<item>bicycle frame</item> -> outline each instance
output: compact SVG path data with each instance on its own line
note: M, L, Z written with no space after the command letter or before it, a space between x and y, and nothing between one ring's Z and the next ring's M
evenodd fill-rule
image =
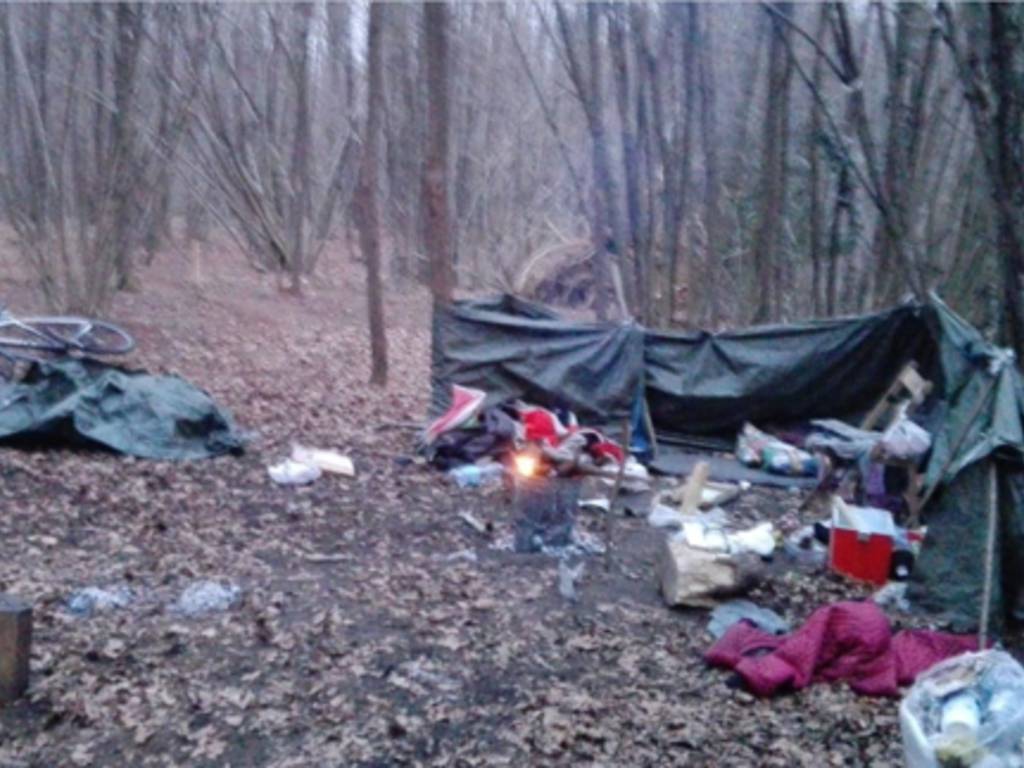
M78 316L34 316L18 318L0 303L0 348L6 349L3 355L6 360L17 359L36 360L40 358L48 359L51 355L92 356L123 355L134 349L135 343L130 334L122 328L110 322Z
M78 340L91 331L93 326L86 321L82 324L82 330L72 338L66 339L50 333L44 328L34 328L24 323L9 312L3 310L0 314L0 331L6 328L15 328L48 344L51 349L55 351L62 349L82 349L82 343ZM56 318L50 317L34 317L37 321L46 322ZM0 342L0 347L13 345Z
M27 334L45 342L47 346L42 348L57 351L72 349L85 350L80 340L94 328L92 322L85 318L48 316L32 317L33 321L45 323L50 322L64 323L73 322L80 322L80 329L70 338L62 337L49 332L44 328L33 327L21 321L7 310L4 306L0 304L0 332L5 328L14 327ZM7 342L0 338L0 348L13 346L18 347L41 348Z

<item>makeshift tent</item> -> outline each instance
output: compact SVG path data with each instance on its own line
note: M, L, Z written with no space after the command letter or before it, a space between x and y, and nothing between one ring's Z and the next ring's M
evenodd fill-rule
M457 303L436 312L433 319L432 406L438 414L447 408L451 384L463 384L488 392L485 408L511 398L519 398L551 408L569 408L588 424L617 424L630 413L633 403L641 393L644 364L644 330L638 325L615 326L566 322L544 307L507 296L493 299Z
M909 593L918 604L943 615L960 631L976 624L983 589L988 485L984 480L991 465L997 469L1000 511L995 562L997 578L992 593L993 619L997 622L1016 601L1024 581L1024 527L1024 383L1015 364L937 298L870 315L763 327L717 334L653 332L638 326L567 322L544 307L506 296L482 301L466 301L438 309L433 320L433 406L442 411L453 383L486 390L490 403L517 397L549 407L569 407L595 426L613 424L630 412L641 392L657 434L732 435L745 421L782 423L829 417L855 419L880 398L906 363L913 361L936 386L921 419L934 438L925 481L937 490L925 514L929 532Z
M143 372L126 370L92 360L65 359L48 363L33 364L21 382L0 384L0 440L45 445L61 444L101 446L133 456L161 459L182 459L203 458L241 450L242 442L229 415L218 407L207 394L177 376L153 376Z

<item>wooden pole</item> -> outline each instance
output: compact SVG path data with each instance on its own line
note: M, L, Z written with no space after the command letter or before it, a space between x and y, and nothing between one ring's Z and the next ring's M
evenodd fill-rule
M0 704L10 703L22 696L28 687L32 623L32 609L25 603L13 597L0 593Z
M995 460L990 458L989 478L987 527L985 557L984 562L984 578L978 644L980 649L984 649L987 645L990 616L990 606L992 594L996 531L998 519L998 477Z
M609 501L609 507L606 520L606 547L605 570L610 571L612 560L613 538L614 531L613 526L616 506L621 490L624 478L626 463L630 457L631 433L631 420L628 415L624 421L623 430L624 436L623 453L624 457L619 468Z

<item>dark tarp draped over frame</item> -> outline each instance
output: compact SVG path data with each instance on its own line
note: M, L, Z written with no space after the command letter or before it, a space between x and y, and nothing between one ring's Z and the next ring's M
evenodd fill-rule
M176 376L158 376L122 369L92 360L66 359L48 363L34 364L21 382L0 385L0 440L13 440L50 445L56 440L66 444L99 445L124 454L153 459L187 459L204 458L241 450L242 443L229 414L220 409L206 393Z
M435 311L433 333L432 407L436 413L446 409L452 383L483 389L488 393L487 406L512 398L519 398L549 407L568 407L586 423L599 424L617 423L628 416L642 385L643 363L643 330L637 325L614 326L566 322L539 306L507 296L492 300L460 303Z
M966 631L977 626L984 590L984 566L989 500L990 472L995 472L998 505L990 615L997 630L1009 612L1024 620L1020 607L1024 592L1024 421L1024 381L1011 357L986 342L980 333L935 298L932 302L938 327L937 338L944 395L928 427L933 435L933 446L926 472L926 486L938 485L938 492L925 513L929 530L907 594L914 604L940 616L955 629Z
M922 307L908 306L869 316L769 326L716 334L645 333L645 380L647 403L657 431L690 434L734 433L745 423L781 422L823 417L843 418L867 410L883 393L908 360L915 359L926 369L931 367L933 345L928 327L928 314Z
M507 296L483 301L460 302L434 313L433 408L444 410L453 382L486 390L493 402L517 396L548 407L568 406L589 423L605 426L627 412L641 386L657 433L731 434L745 422L791 422L820 417L852 418L876 402L905 364L914 360L924 376L936 384L925 424L934 437L925 481L941 485L926 515L931 529L915 571L910 593L919 604L943 615L963 630L977 623L983 576L978 554L984 548L987 496L976 476L996 460L999 474L998 588L993 590L994 617L1016 602L1024 577L1024 501L1021 467L1024 456L1024 387L1018 368L937 298L870 315L755 328L724 333L662 333L626 326L566 322L546 308Z

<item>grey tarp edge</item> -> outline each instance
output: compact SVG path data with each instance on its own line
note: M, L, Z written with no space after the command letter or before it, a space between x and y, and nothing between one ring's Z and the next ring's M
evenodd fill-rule
M107 365L96 361L67 359L32 366L23 381L0 386L0 441L17 440L43 444L64 443L101 446L132 456L157 459L187 459L204 458L241 450L242 443L229 414L218 407L208 395L177 376L156 376Z

